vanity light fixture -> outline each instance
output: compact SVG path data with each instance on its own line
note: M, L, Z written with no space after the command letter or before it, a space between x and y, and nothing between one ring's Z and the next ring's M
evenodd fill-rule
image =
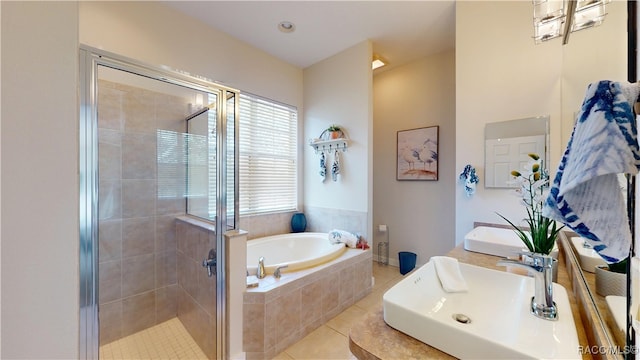
M382 67L386 65L386 61L385 61L377 55L375 55L373 56L372 65L372 70Z
M281 32L286 33L290 33L294 31L295 29L295 24L289 21L283 21L278 24L278 28Z
M605 4L612 0L533 0L534 12L534 39L537 44L559 37L563 37L563 44L567 44L570 33L599 25L602 23L606 14Z

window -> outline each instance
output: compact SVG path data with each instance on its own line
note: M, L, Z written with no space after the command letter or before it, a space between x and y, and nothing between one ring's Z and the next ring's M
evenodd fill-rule
M240 214L245 215L277 211L287 211L296 210L297 206L297 109L292 107L250 94L241 93L239 105L239 196Z

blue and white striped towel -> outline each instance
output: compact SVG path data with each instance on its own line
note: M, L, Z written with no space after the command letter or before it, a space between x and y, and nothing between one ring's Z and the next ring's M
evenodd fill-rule
M636 174L640 165L640 153L637 140L637 126L632 108L636 101L640 90L638 84L621 83L609 81L601 81L589 85L569 143L561 161L543 210L544 216L564 223L587 240L606 262L615 263L627 257L630 251L631 237L627 216L617 174L622 173Z

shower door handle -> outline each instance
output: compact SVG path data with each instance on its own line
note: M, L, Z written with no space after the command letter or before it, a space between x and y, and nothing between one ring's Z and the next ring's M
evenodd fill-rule
M212 248L209 252L208 257L203 260L202 266L207 268L208 276L211 277L216 274L217 256L216 250Z

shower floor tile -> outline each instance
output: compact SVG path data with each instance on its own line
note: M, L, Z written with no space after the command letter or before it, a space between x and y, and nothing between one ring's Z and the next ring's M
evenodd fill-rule
M120 360L127 359L198 359L207 360L206 356L195 342L177 317L167 321L126 337L102 346L100 346L99 353L100 359L116 359Z

